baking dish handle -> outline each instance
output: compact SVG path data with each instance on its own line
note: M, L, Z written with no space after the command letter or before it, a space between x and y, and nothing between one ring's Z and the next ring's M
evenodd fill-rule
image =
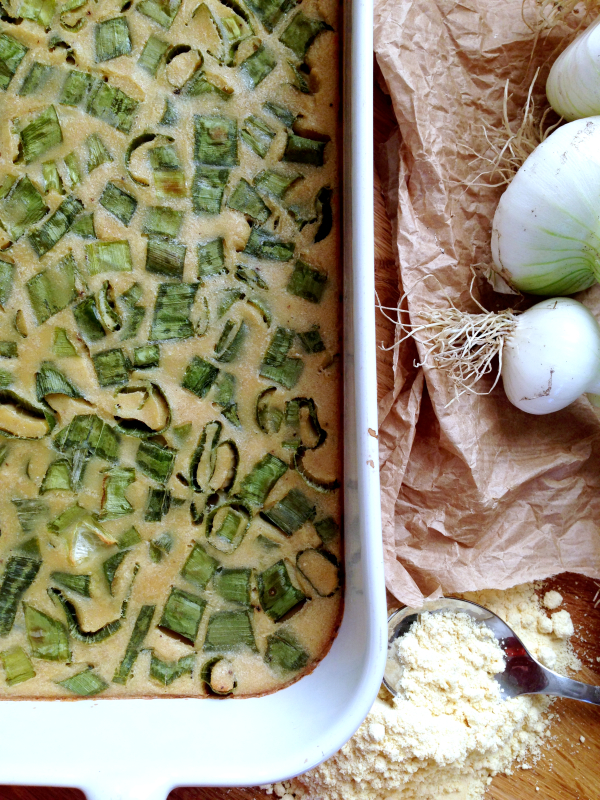
M172 788L169 784L165 785L158 782L136 777L132 775L123 780L116 776L111 780L107 775L106 782L98 783L93 786L81 787L86 796L87 800L166 800Z

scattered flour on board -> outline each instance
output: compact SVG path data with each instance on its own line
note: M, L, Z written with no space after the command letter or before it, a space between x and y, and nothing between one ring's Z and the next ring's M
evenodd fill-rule
M490 631L463 614L425 614L398 643L402 696L394 700L383 689L360 729L337 754L317 768L287 783L266 787L268 792L286 800L481 800L494 774L511 772L516 766L526 769L540 756L541 747L549 733L549 699L541 696L523 696L502 702L494 675L504 667L504 656ZM491 590L463 595L485 606L507 621L539 661L562 674L580 667L567 638L573 632L570 618L565 610L547 617L530 583L504 591Z

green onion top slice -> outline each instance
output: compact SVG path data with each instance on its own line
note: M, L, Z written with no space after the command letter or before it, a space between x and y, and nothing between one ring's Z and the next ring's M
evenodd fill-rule
M56 0L22 0L18 13L20 17L37 23L48 29L54 15Z
M301 10L292 19L279 38L282 43L291 49L300 60L304 59L311 45L319 34L324 31L331 31L332 29L324 20L316 18L309 18Z
M173 23L181 5L181 0L140 0L136 6L137 10L168 30Z
M152 34L147 41L137 62L138 66L148 72L151 76L155 77L163 57L169 48L169 44Z
M251 588L250 583L252 574L252 570L248 568L238 568L228 569L221 567L216 572L213 579L213 584L216 592L225 600L243 606L250 607L251 603Z
M198 264L198 276L199 280L214 276L221 274L227 273L227 269L225 265L224 240L221 236L204 244L198 244L197 248Z
M9 556L0 587L0 636L6 636L12 629L20 600L32 584L37 576L41 566L41 560L22 555Z
M124 133L129 133L133 124L137 111L139 103L117 87L113 87L101 80L99 84L95 86L86 104L86 112Z
M131 195L112 182L109 181L104 189L99 201L102 206L125 226L129 225L137 207L137 200Z
M172 473L177 451L157 441L149 440L141 442L138 448L136 456L136 463L143 473L157 482L163 484L167 482Z
M18 646L0 653L0 659L5 671L7 685L11 687L31 679L36 675L29 658L22 647Z
M5 90L7 89L21 62L28 51L27 47L12 36L2 32L0 35L0 89Z
M100 520L106 520L117 519L127 515L133 513L134 509L130 502L126 499L125 492L135 480L135 469L128 467L113 467L104 473L105 475L101 507Z
M220 369L198 356L194 356L186 369L182 383L183 387L194 394L201 399L205 397L216 380Z
M204 646L204 650L208 652L229 652L238 650L243 647L247 647L256 653L257 649L253 629L251 613L246 611L218 611L213 613L209 619Z
M296 5L297 0L247 0L247 5L251 10L260 20L268 32L272 32L274 28L283 16Z
M174 587L171 591L164 608L159 626L165 628L178 634L194 644L196 640L200 623L207 603L204 599L198 596Z
M291 128L296 120L297 119L297 115L284 107L271 101L266 101L263 106L264 110L275 117L287 127Z
M244 214L254 221L260 223L265 223L271 214L269 207L267 206L256 191L243 177L238 183L229 198L227 205L231 208Z
M288 292L313 303L319 303L322 298L328 278L326 274L302 261L299 260L295 262L294 270L286 287Z
M71 474L71 470L69 462L64 459L60 459L51 463L48 467L40 488L40 494L45 494L49 492L60 491L72 491Z
M66 627L59 621L28 604L24 603L25 623L32 655L37 658L58 661L70 661L71 655Z
M88 152L87 170L90 173L103 164L114 161L98 134L94 133L88 136L85 141Z
M276 134L263 120L254 115L251 115L244 120L242 129L240 131L240 136L245 143L258 155L262 158L266 156L270 148L272 142Z
M48 82L54 71L54 67L35 61L31 66L18 91L18 96L27 96L41 92Z
M72 398L83 398L82 394L72 382L51 362L45 361L40 366L39 371L35 374L36 386L36 394L38 401L45 399L48 395L57 394L62 394Z
M288 494L269 509L265 509L261 512L261 516L279 529L288 536L292 535L297 531L308 521L314 519L316 512L316 506L308 500L304 494L299 490L294 487Z
M229 117L214 115L194 116L194 130L195 134L194 153L194 160L199 163L207 165L227 167L232 167L238 165L237 142L237 122Z
M19 131L20 143L19 159L28 164L40 158L51 149L63 141L61 126L54 106L50 106Z
M258 226L254 226L251 230L250 235L244 249L244 253L260 259L285 262L291 260L295 250L295 246L294 242L286 242L276 235Z
M57 571L53 571L50 576L51 580L59 586L81 596L89 598L91 596L90 591L90 587L91 575L86 575L69 573Z
M185 255L187 250L187 246L178 242L163 239L162 237L153 236L149 236L147 246L145 270L151 273L163 275L175 278L183 278Z
M159 286L154 311L154 315L151 328L150 339L154 341L163 341L171 339L185 339L194 335L194 330L190 317L191 308L198 288L198 284L177 283L164 283Z
M104 20L96 24L95 29L95 42L96 62L100 63L124 55L128 55L132 49L132 45L128 22L126 17L121 16Z
M191 192L193 208L196 214L204 213L213 215L220 213L225 188L229 179L230 172L229 168L217 168L209 166L198 165L195 170Z
M156 206L147 208L145 213L142 231L145 235L152 236L159 236L167 238L175 238L179 235L183 221L184 213L166 206Z
M275 68L277 61L274 53L266 46L261 44L258 49L243 61L240 66L240 70L252 88L256 88L271 72Z
M176 680L187 674L192 674L196 663L196 653L180 657L176 662L166 662L160 659L153 653L151 657L150 672L150 677L159 683L164 686L168 686Z
M263 507L268 495L279 479L284 475L288 468L284 461L269 453L260 460L244 478L241 483L238 495L240 501L252 507Z
M277 673L285 675L291 672L295 672L303 668L308 664L310 657L308 653L300 646L295 636L289 632L281 629L267 637L267 647L265 655L265 662Z
M75 262L70 252L57 264L35 275L27 281L26 286L29 297L37 322L41 324L68 306L77 296L75 284Z
M267 615L275 622L279 620L305 600L305 594L293 584L290 575L290 571L286 562L282 559L258 575L258 587L261 606Z
M102 273L111 271L120 272L131 272L133 268L129 241L125 240L117 241L95 241L87 244L85 248L88 271L90 275L96 275Z
M195 542L193 548L187 558L181 571L183 578L198 588L204 590L219 565L218 561L207 553L203 546Z
M140 610L137 618L128 644L123 658L113 677L113 682L119 684L125 684L130 675L151 625L155 610L155 605L144 605Z
M13 241L17 241L20 237L28 231L29 227L37 223L44 217L48 210L41 194L26 174L14 183L7 196L0 203L0 222Z
M88 668L68 678L58 682L58 685L81 697L90 697L100 693L108 688L108 684L97 674Z
M315 140L300 136L288 131L288 137L286 146L283 157L284 161L309 165L319 167L324 165L324 152L327 142Z
M38 257L42 257L57 244L60 239L68 232L77 217L84 209L83 203L78 199L68 195L62 202L55 212L40 227L29 234L28 239Z
M129 378L129 365L125 356L122 350L118 348L107 350L93 354L92 359L100 387L119 386L128 382Z

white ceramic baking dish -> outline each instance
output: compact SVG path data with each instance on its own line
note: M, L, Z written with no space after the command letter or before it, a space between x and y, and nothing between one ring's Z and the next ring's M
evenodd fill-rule
M363 721L378 690L383 675L387 641L387 629L381 534L377 438L377 413L374 318L372 104L372 0L357 0L345 3L344 60L344 220L345 532L346 587L343 623L329 653L312 673L284 690L265 697L238 700L160 699L57 701L3 701L0 705L0 784L72 786L82 788L90 800L164 800L175 786L250 786L285 779L317 765L341 747Z

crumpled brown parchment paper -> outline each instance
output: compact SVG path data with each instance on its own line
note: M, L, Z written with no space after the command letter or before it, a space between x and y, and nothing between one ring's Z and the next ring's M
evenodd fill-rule
M585 398L563 411L539 417L520 412L506 400L501 384L490 395L467 394L448 406L452 395L442 373L431 368L414 368L415 346L411 341L400 345L394 361L394 389L381 401L380 442L384 547L388 588L400 600L413 606L432 593L507 587L570 570L600 579L600 420ZM533 33L523 20L520 0L378 0L375 13L375 50L399 123L400 138L389 143L389 171L397 176L395 233L401 291L414 322L423 306L446 306L449 298L459 309L476 310L469 292L472 264L490 264L490 231L494 211L502 190L477 177L483 165L475 156L487 150L483 126L500 124L505 81L510 80L509 117L516 120L536 69L542 67L535 94L538 106L545 104L544 85L550 63L571 39L577 16L534 43ZM489 309L502 300L480 280L473 291ZM600 291L597 286L580 297L600 316ZM477 385L483 393L492 385L489 377Z

